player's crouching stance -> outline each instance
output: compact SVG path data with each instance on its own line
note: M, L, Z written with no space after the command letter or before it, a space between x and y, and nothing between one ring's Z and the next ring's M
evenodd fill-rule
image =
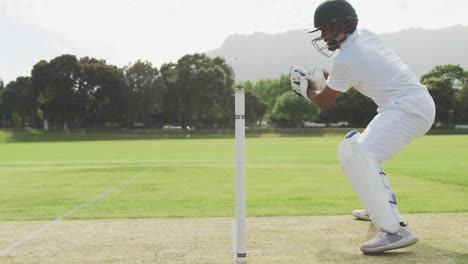
M370 219L379 231L373 239L362 244L360 249L365 253L376 253L409 246L418 242L418 238L410 225L404 223L398 208L396 197L380 164L388 160L413 140L425 134L433 124L435 113L434 103L426 88L392 50L386 48L378 37L370 31L357 29L358 19L354 8L344 0L326 0L317 7L314 17L315 30L310 32L321 31L321 35L312 41L317 50L328 57L336 50L340 50L333 60L329 73L317 68L310 73L299 67L290 67L290 77L293 89L299 94L309 99L320 107L326 109L331 106L339 95L353 87L361 93L370 98L378 105L378 113L368 125L362 134L356 131L349 132L338 148L338 157L343 170L366 209L353 211L353 215L363 220Z

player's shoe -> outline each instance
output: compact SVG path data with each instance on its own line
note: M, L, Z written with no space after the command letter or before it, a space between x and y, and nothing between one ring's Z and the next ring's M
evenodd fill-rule
M360 248L362 252L367 253L378 253L386 251L391 250L407 247L412 245L420 241L410 225L405 226L401 226L397 233L392 234L382 230L381 229L373 239L362 244Z
M356 217L358 220L369 221L370 221L370 218L368 212L364 209L360 209L362 210L353 210L352 215Z

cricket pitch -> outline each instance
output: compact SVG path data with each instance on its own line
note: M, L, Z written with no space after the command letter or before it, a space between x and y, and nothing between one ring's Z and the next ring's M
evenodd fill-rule
M234 218L173 218L167 219L82 220L65 220L19 244L4 256L0 256L0 263L177 263L234 263L233 241L232 237ZM260 217L248 218L247 251L247 263L413 263L468 263L468 213L442 213L438 214L404 214L405 221L412 224L421 241L414 246L378 255L365 255L360 252L359 245L374 236L376 231L370 222L357 221L351 216ZM0 225L0 250L7 248L21 240L25 236L47 225L51 221L2 221Z

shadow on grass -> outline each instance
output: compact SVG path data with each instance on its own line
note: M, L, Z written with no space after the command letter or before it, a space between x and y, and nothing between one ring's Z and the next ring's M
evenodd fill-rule
M137 140L160 139L175 139L186 140L188 139L235 138L235 129L229 129L183 130L144 129L98 129L76 130L63 131L53 130L46 131L33 129L5 129L0 131L0 142L45 142L68 141L123 140ZM351 129L335 128L300 128L296 129L246 129L246 138L267 137L295 137L335 135L344 135Z
M0 129L0 143L5 142L9 143L14 142L45 142L68 141L91 141L114 140L137 140L160 139L175 139L186 140L188 139L235 138L235 129L209 129L187 130L146 129L97 129L75 130L64 131L62 130L53 130L45 131L37 129ZM264 128L246 129L246 138L269 137L311 137L334 136L343 136L352 130L357 130L362 132L364 128L337 128L328 127L324 128ZM468 134L468 130L446 130L436 129L431 131L427 134L436 135Z

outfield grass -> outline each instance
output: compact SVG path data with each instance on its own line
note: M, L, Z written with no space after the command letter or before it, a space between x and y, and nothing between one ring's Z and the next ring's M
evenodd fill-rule
M234 216L235 179L234 164L234 138L195 138L124 140L97 140L106 136L101 134L91 141L64 141L54 142L49 134L46 142L19 142L4 133L0 134L0 174L0 220L49 220L58 217L129 179L142 173L152 167L157 166L128 184L69 215L66 219L94 219ZM338 165L336 150L342 136L256 135L246 140L248 216L328 215L348 214L352 209L362 207ZM426 137L417 140L384 167L398 196L401 211L405 213L468 212L468 135L439 135Z

